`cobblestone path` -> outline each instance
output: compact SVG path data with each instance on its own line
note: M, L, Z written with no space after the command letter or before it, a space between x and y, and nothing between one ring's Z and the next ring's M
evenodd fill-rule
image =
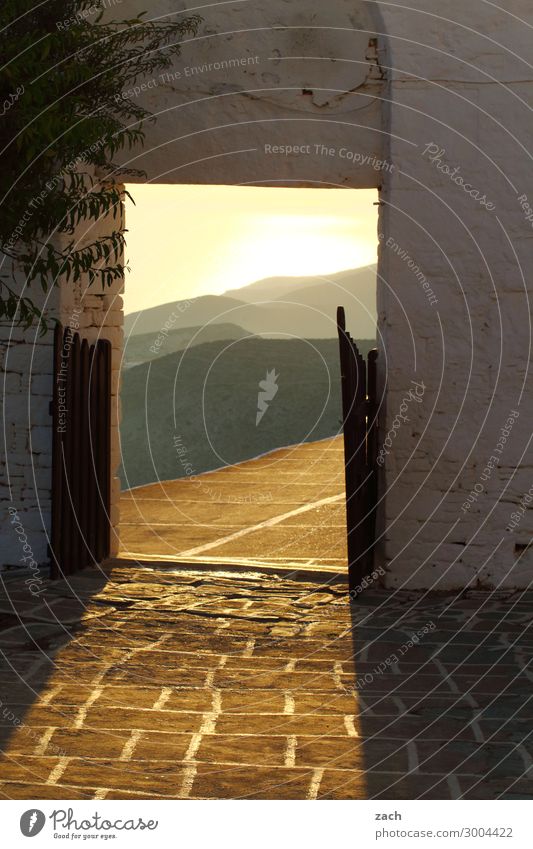
M13 579L8 579L0 607L3 662L0 674L1 732L0 794L10 799L249 798L346 799L372 798L533 798L533 674L528 666L532 650L533 594L497 597L480 594L426 596L370 589L350 610L343 583L316 583L262 575L124 568L118 560L103 573L87 570L65 583L48 584L40 601Z

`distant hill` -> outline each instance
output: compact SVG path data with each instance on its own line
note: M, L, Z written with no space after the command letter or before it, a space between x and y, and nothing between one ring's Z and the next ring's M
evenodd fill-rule
M125 318L125 336L150 333L156 336L170 323L173 330L209 325L234 324L253 334L273 337L336 338L335 314L338 304L345 306L348 327L354 338L375 338L376 311L375 282L376 271L374 265L363 268L341 272L326 277L291 277L269 278L218 296L211 295L160 305L144 311L128 314Z
M300 298L303 292L312 288L319 286L332 293L339 293L346 292L351 295L356 295L359 301L363 302L375 315L375 298L377 266L375 264L356 269L352 269L321 276L294 276L265 278L243 287L226 291L223 296L251 303L256 303L260 301L283 299L290 295L296 295Z
M230 297L250 303L256 303L260 301L273 300L299 288L307 286L312 282L317 282L316 276L281 276L277 277L263 278L243 287L228 290L222 294L226 297Z
M247 338L228 346L225 341L213 341L164 356L124 371L121 395L122 419L120 431L123 461L121 476L123 488L185 476L187 472L196 474L247 459L282 446L329 437L339 432L341 425L341 410L338 344L336 339L290 340ZM259 384L273 368L276 374L278 390L256 426ZM374 344L373 340L363 340L358 346L364 355ZM180 437L180 454L175 445L175 437Z
M196 345L211 341L241 339L248 335L247 331L237 325L221 323L211 325L187 327L180 329L170 329L157 334L151 333L136 334L125 338L124 347L123 368L128 368L183 349L191 345Z
M304 285L277 297L276 301L280 303L295 302L309 309L317 310L320 314L329 315L333 305L344 305L348 329L355 338L375 338L376 332L376 266L371 266L357 271L341 272L317 283L320 278L307 278L311 281L310 285Z
M236 299L223 296L208 295L192 299L161 304L151 308L126 315L124 321L124 331L126 336L151 333L157 336L166 326L175 329L182 329L186 327L201 326L212 321L225 324L230 323L240 324L234 317L234 310L240 306L249 306L243 302Z

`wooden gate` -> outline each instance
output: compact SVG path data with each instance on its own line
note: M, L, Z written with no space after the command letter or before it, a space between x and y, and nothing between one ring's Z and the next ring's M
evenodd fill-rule
M337 307L337 323L339 339L344 442L349 576L350 591L354 590L373 569L373 550L375 539L375 518L377 495L377 476L376 453L377 426L376 369L377 349L370 350L367 363L359 352L356 344L346 329L344 307Z
M107 340L100 340L91 346L70 328L56 326L54 342L54 381L52 406L53 428L52 490L51 578L56 578L73 573L92 563L99 563L110 555L110 437L111 415L111 343Z

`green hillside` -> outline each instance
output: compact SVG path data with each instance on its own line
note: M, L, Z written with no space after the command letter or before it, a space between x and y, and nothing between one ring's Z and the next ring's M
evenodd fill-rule
M336 339L290 340L248 338L229 343L225 341L209 342L130 368L123 373L121 441L123 460L121 472L122 486L127 488L156 481L184 477L188 471L196 474L250 458L282 446L329 437L338 433L341 425L341 412L338 343ZM278 390L256 426L259 384L271 370L276 370ZM359 342L361 353L365 354L375 344L373 340ZM175 447L179 439L180 453Z
M152 332L133 335L125 338L124 345L123 367L127 368L186 348L191 345L196 345L212 341L241 339L248 335L247 331L237 325L228 323L220 323L173 329L162 328L157 334Z

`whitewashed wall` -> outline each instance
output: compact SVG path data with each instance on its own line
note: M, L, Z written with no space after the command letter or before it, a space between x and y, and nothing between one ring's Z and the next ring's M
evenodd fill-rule
M43 529L49 529L51 516L51 469L52 423L49 411L52 389L53 353L53 334L49 333L43 337L2 322L0 326L0 364L2 375L2 411L3 427L2 454L0 460L0 566L26 566L34 570L47 562L47 535ZM59 293L56 289L49 301L49 313L56 314L59 308ZM34 300L44 302L38 288L31 291ZM0 255L3 274L8 273L7 259ZM18 291L23 292L23 280L13 279Z
M408 11L400 2L380 5L387 38L390 73L390 157L397 167L386 178L381 228L386 238L381 244L378 304L383 343L382 378L387 380L387 421L381 436L389 432L411 379L422 380L427 388L421 403L410 403L409 423L402 423L385 467L382 554L387 564L389 585L444 588L471 586L526 586L533 577L533 549L527 550L533 531L533 511L528 508L515 529L507 530L512 513L533 484L531 441L533 413L530 353L533 228L518 200L524 194L533 202L530 125L533 94L530 38L533 10L527 0L512 0L499 10L494 4L451 2L429 3L415 0ZM430 281L439 302L432 307L402 252L413 258ZM478 196L473 198L456 181L460 175ZM440 155L423 154L431 143Z
M308 0L298 3L275 0L202 5L164 0L155 0L150 5L151 18L179 20L178 10L198 10L204 19L196 37L185 36L180 56L169 70L153 76L126 91L159 117L148 129L145 147L130 158L131 165L146 170L148 180L161 183L265 183L293 185L301 183L364 187L379 186L379 162L384 142L380 95L382 83L375 46L369 43L374 36L372 20L365 3L348 0ZM121 17L146 8L145 0L125 0L120 7ZM271 150L276 146L298 146L301 150L288 155ZM358 155L355 163L347 158L353 151ZM118 17L118 6L112 17Z
M526 586L533 576L533 549L527 550L533 532L531 426L533 408L529 366L531 269L533 265L533 181L530 151L533 74L527 62L533 13L528 0L509 0L504 11L493 4L452 0L373 3L339 0L328 2L251 1L201 7L204 20L199 36L183 45L182 55L166 78L152 78L138 95L160 118L148 131L147 144L130 158L133 166L145 168L150 181L162 183L245 183L381 187L378 300L381 387L386 387L380 437L384 453L378 558L387 570L387 585L440 588ZM153 0L149 15L175 14L194 4ZM118 358L120 309L103 326L114 336ZM113 14L126 17L147 4L127 0ZM286 155L267 145L299 145L301 151ZM97 308L89 321L102 322L102 311Z
M45 336L34 328L28 332L4 322L0 326L0 354L1 358L4 438L1 460L0 511L0 568L17 566L31 568L36 575L45 575L49 558L48 547L51 525L52 417L50 408L53 385L53 323ZM45 294L35 285L28 289L22 277L15 275L13 282L20 293L31 297L45 312L49 319L58 319L92 342L101 336L112 341L112 424L111 447L112 497L112 553L118 552L118 504L120 484L116 474L120 460L118 429L119 413L119 375L123 338L122 325L123 321L122 280L104 289L97 283L87 288L87 280L77 284L62 282ZM77 239L80 247L106 231L106 221L102 220L78 232ZM10 266L5 261L2 267L4 273Z

